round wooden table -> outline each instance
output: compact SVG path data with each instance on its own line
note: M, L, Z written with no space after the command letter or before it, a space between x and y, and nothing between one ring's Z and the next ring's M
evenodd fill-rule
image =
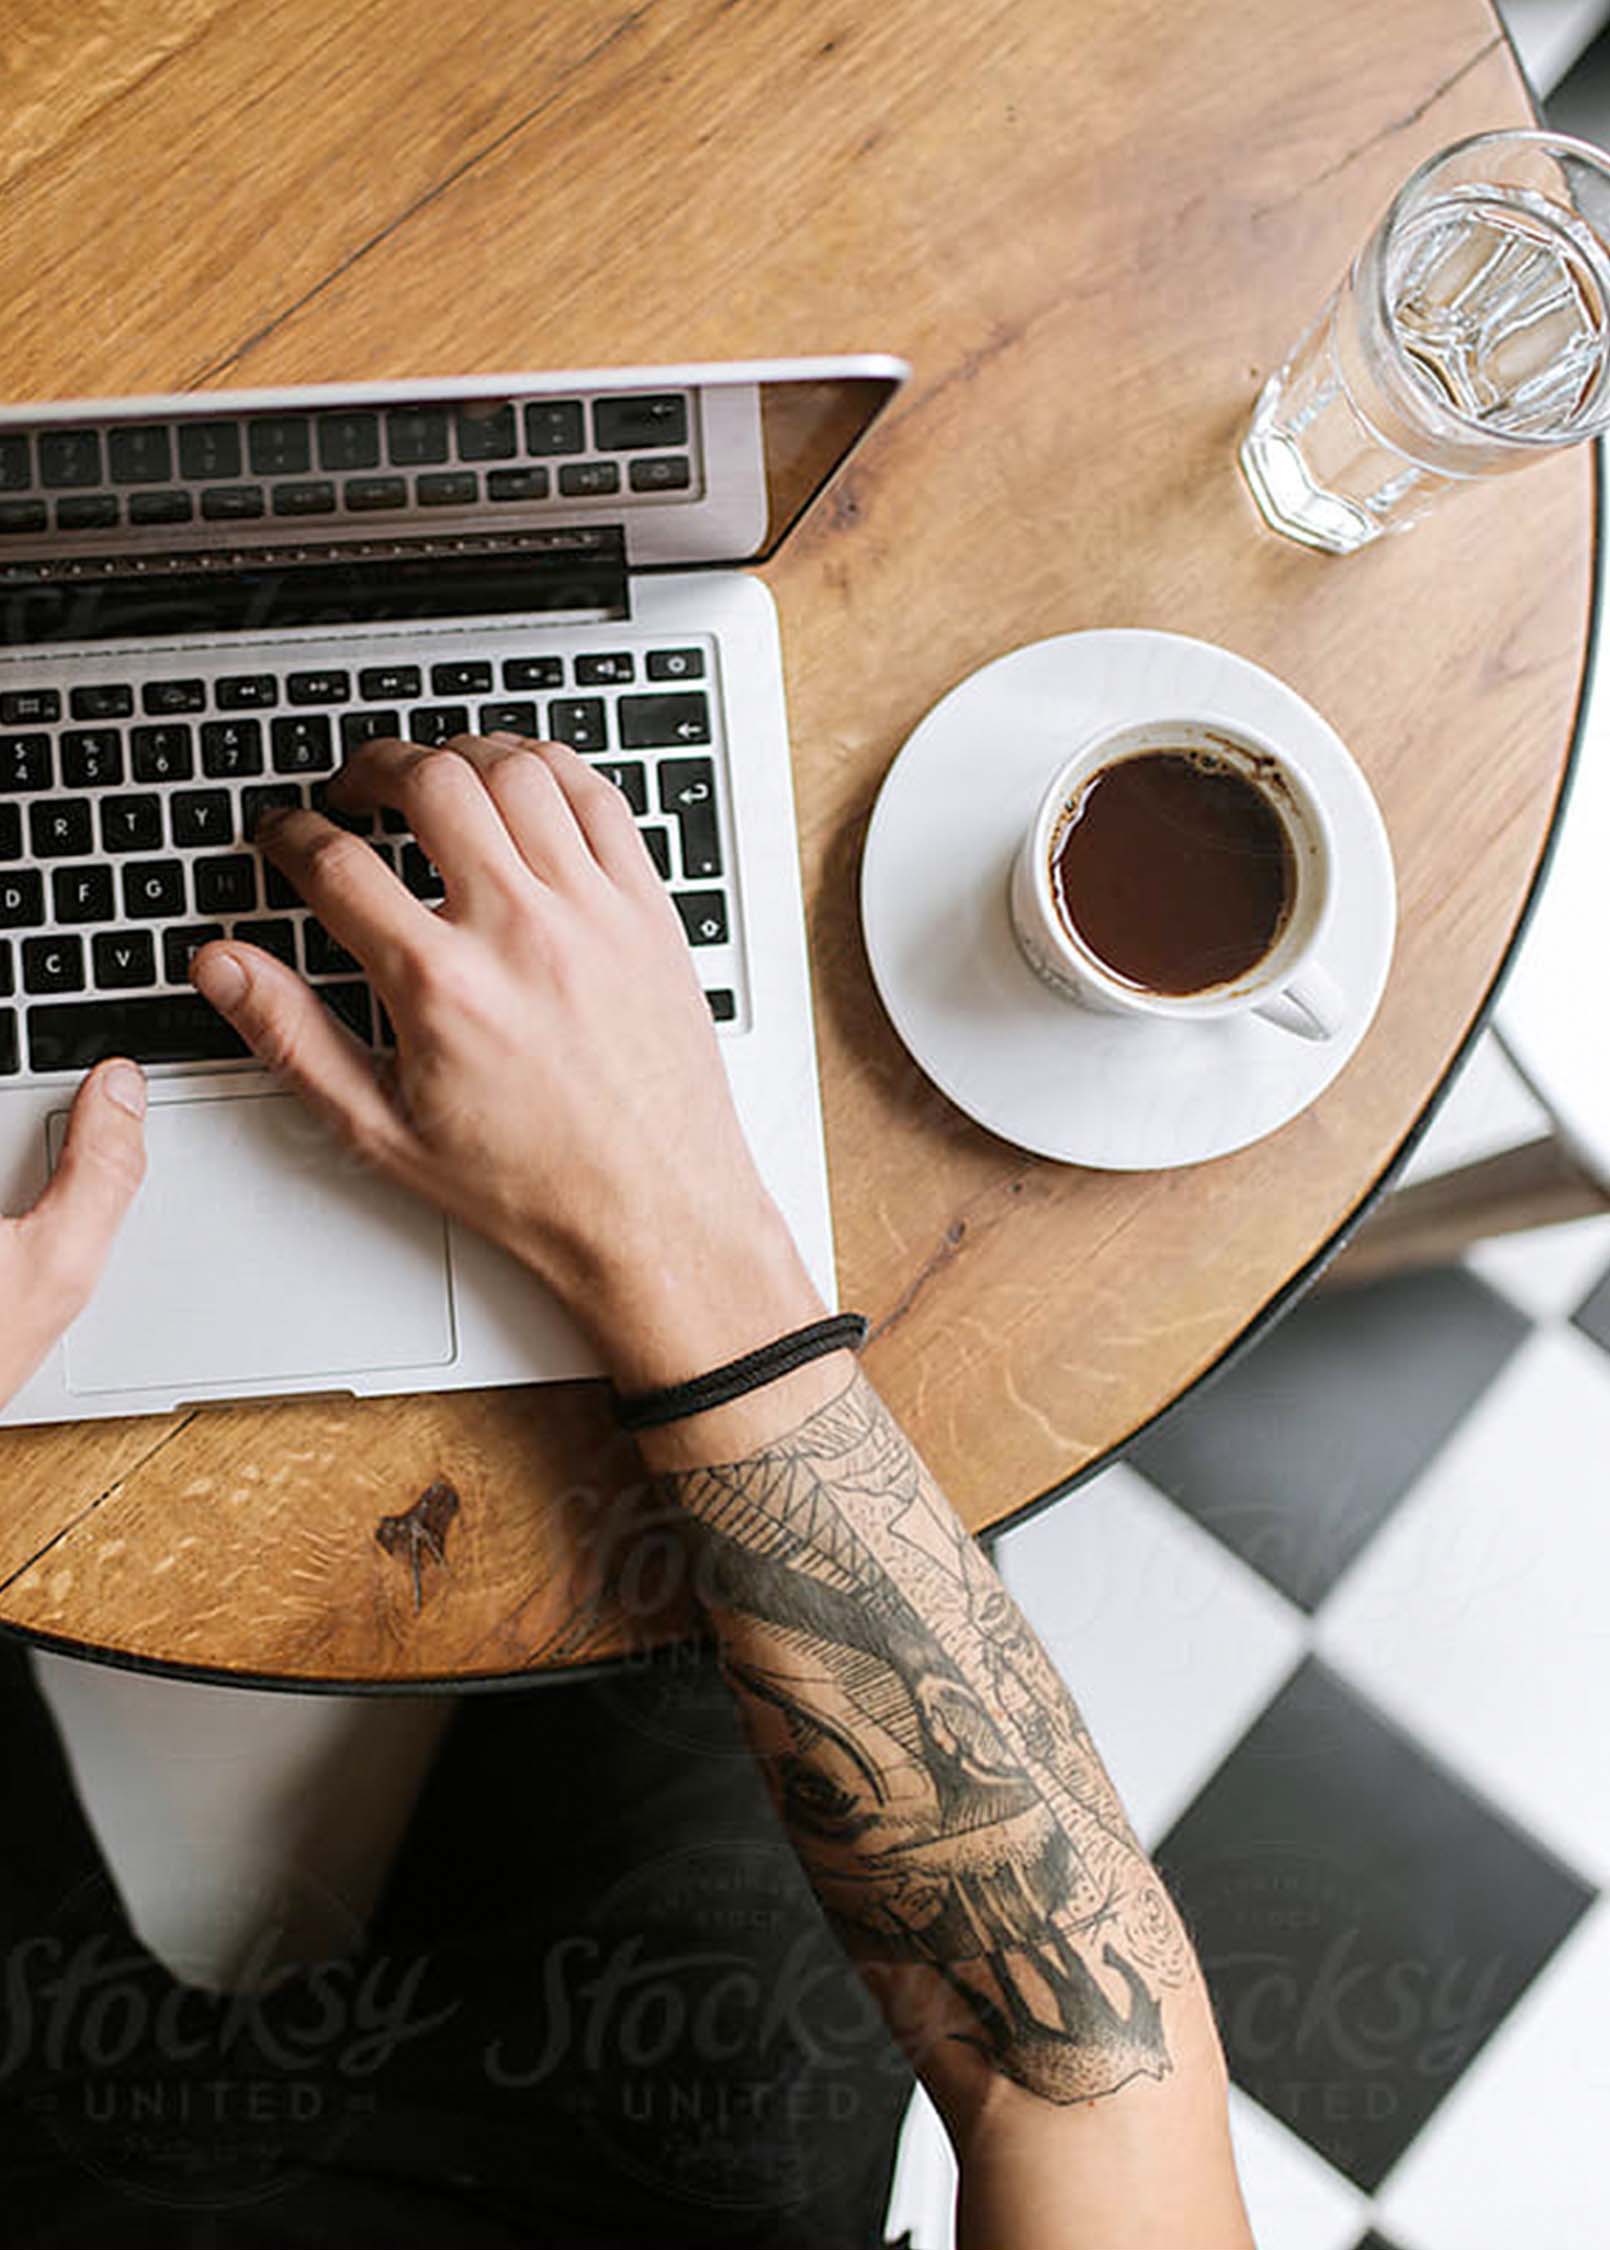
M874 1321L865 1363L971 1524L994 1525L1089 1471L1186 1390L1300 1286L1382 1182L1480 1016L1525 907L1567 767L1589 620L1595 511L1586 449L1461 497L1412 536L1339 563L1262 532L1236 472L1234 447L1262 378L1317 306L1401 177L1429 150L1479 128L1531 121L1523 80L1486 0L1364 0L1313 11L1278 0L882 0L471 1L451 22L412 0L350 12L284 0L267 15L220 0L106 0L90 21L47 0L19 0L7 22L0 393L12 399L869 348L907 354L916 378L861 459L768 572L783 618L842 1295ZM1098 1175L1029 1159L973 1127L922 1079L878 1009L859 939L855 875L879 779L918 717L973 667L1028 639L1103 624L1168 627L1223 642L1279 672L1338 726L1378 790L1397 854L1402 927L1386 1002L1359 1055L1311 1113L1243 1155L1169 1175ZM308 1684L472 1683L600 1657L685 1623L677 1551L593 1385L361 1403L305 1402L10 1434L1 1441L0 1625L141 1664ZM438 1563L409 1511L439 1481L459 1496Z

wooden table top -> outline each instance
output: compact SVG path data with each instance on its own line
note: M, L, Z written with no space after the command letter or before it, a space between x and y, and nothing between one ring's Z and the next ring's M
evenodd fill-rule
M1587 449L1460 497L1411 536L1337 563L1264 534L1238 481L1234 448L1261 380L1325 295L1402 176L1429 150L1479 128L1531 122L1525 87L1486 0L1363 0L1315 11L1277 0L881 0L464 0L451 20L410 0L333 13L317 0L100 0L92 11L11 0L0 155L0 395L14 399L872 348L906 354L916 377L854 469L766 572L782 611L842 1296L874 1319L866 1366L974 1526L1000 1521L1107 1456L1214 1364L1333 1239L1395 1158L1480 1013L1531 886L1568 758L1592 596L1593 497ZM1375 784L1396 849L1402 922L1388 995L1361 1052L1308 1115L1238 1157L1167 1175L1100 1175L1029 1159L975 1128L924 1082L879 1011L854 903L863 829L882 774L919 716L977 665L1040 635L1111 624L1167 627L1223 642L1278 672L1332 720ZM471 1680L583 1660L672 1629L682 1610L672 1534L648 1522L636 1454L608 1429L596 1385L356 1403L310 1401L5 1435L0 1624L134 1660L307 1682ZM376 1533L443 1478L462 1502L416 1608L405 1543Z

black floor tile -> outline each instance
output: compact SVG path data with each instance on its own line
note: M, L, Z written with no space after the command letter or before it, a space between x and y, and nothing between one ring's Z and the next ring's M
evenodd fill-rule
M1177 1408L1129 1450L1131 1464L1294 1600L1312 1610L1419 1475L1530 1330L1525 1316L1463 1268L1412 1274L1363 1288L1312 1294L1224 1376Z
M1606 1352L1610 1354L1610 1270L1608 1268L1574 1316L1575 1325Z
M1475 1796L1319 1663L1303 1664L1176 1824L1156 1854L1201 1952L1234 2080L1361 2187L1372 2191L1590 1903L1594 1892Z

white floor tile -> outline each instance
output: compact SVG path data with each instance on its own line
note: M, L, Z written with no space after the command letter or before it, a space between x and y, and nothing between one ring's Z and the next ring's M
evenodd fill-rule
M1154 1845L1270 1699L1302 1654L1306 1624L1297 1610L1135 1472L1119 1465L1001 1540L996 1553L1006 1581L1053 1656L1085 1716L1141 1839Z
M1489 1032L1478 1041L1397 1184L1408 1185L1431 1176L1459 1168L1526 1143L1549 1132L1549 1119Z
M1466 1262L1485 1280L1523 1310L1539 1320L1568 1316L1575 1311L1610 1264L1610 1215L1496 1237L1473 1248Z
M1610 2014L1610 1903L1602 1903L1589 1914L1474 2063L1396 2168L1378 2199L1382 2228L1416 2250L1515 2250L1522 2244L1552 2250L1603 2250L1610 2236L1604 2161L1606 2117L1610 2117L1610 2048L1604 2033Z
M1350 2250L1368 2227L1368 2204L1354 2186L1251 2098L1232 2087L1230 2098L1231 2131L1239 2178L1258 2250Z
M1610 1358L1571 1329L1541 1330L1529 1340L1338 1587L1319 1614L1319 1651L1494 1801L1593 1880L1610 1879L1610 1761L1604 1750L1610 1683Z

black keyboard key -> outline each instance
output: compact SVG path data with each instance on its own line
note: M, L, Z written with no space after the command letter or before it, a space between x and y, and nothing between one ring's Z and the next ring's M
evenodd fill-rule
M51 788L53 784L50 737L42 733L0 734L0 791L10 794Z
M503 685L507 690L558 689L564 685L564 671L562 657L545 657L505 660L503 667Z
M15 989L12 947L9 941L0 941L0 997L10 997Z
M30 1059L34 1071L80 1071L114 1055L128 1055L145 1065L231 1059L249 1055L246 1044L209 1003L193 992L167 995L44 1004L28 1010L27 1029Z
M691 487L691 463L686 455L663 455L633 459L628 466L629 485L634 492L685 490Z
M644 394L595 399L593 406L594 440L599 450L620 451L649 447L683 446L687 443L688 427L686 399L678 394Z
M228 779L261 773L263 769L262 724L254 718L206 722L201 729L202 772L210 779Z
M48 510L45 502L41 501L0 499L0 536L27 535L46 532L48 526Z
M292 705L325 706L346 701L351 696L350 674L340 670L320 670L291 673L286 682L287 699Z
M0 928L25 928L38 925L44 921L44 889L42 876L37 870L19 869L0 875Z
M653 679L704 679L704 650L700 648L650 648L648 655L648 678Z
M276 867L269 863L264 864L264 904L268 909L279 912L300 906L305 903L290 880Z
M643 841L660 876L668 881L671 877L671 863L669 833L664 827L650 826L640 830Z
M303 807L306 801L304 791L293 784L268 784L247 788L242 792L242 830L247 839L252 838L259 820L266 811L279 807Z
M35 800L29 807L29 834L32 853L37 858L83 857L94 850L91 802L83 798Z
M192 778L194 770L194 750L192 730L183 724L151 727L138 726L131 730L131 778L137 782L170 782Z
M402 847L400 872L403 882L416 897L430 902L445 896L445 887L439 872L417 844L410 842Z
M569 464L560 468L559 475L560 494L567 497L590 497L617 493L620 483L619 465L612 461Z
M280 773L306 773L329 771L335 763L331 725L328 717L321 713L306 713L293 717L280 717L271 722L273 769Z
M323 983L315 988L319 997L337 1018L365 1045L373 1044L373 1027L369 989L363 982Z
M209 486L201 494L201 513L204 520L233 521L261 518L265 511L265 495L262 487L248 484Z
M318 421L318 455L321 468L336 471L359 470L378 466L380 459L380 433L378 416L373 410L346 410L319 415Z
M122 870L122 888L125 914L134 919L171 918L185 914L186 904L183 864L176 859L128 862Z
M62 498L56 505L56 527L63 531L77 531L115 527L119 520L119 502L114 494L80 494Z
M119 683L96 683L73 688L70 692L69 704L74 719L87 720L122 718L132 714L134 703L132 687Z
M368 809L354 812L330 804L328 794L332 783L325 781L313 783L310 792L310 808L332 823L354 834L366 835L372 830L374 815Z
M340 722L343 751L349 755L364 743L375 739L400 738L403 733L401 714L396 710L356 710L343 713Z
M13 1074L20 1068L20 1059L17 1020L15 1012L9 1009L0 1009L0 1073Z
M391 807L387 806L381 808L380 818L382 831L387 834L401 836L409 833L407 820L404 815Z
M34 726L56 722L60 717L61 710L59 693L51 689L26 689L0 692L0 723L9 726Z
M172 476L172 455L169 431L165 424L147 424L115 427L108 434L108 456L111 480L119 484L165 484Z
M114 853L159 849L163 844L161 799L154 795L131 795L108 796L100 800L101 841L103 850Z
M28 439L22 434L0 435L0 492L26 489L32 481Z
M636 748L704 744L711 740L708 698L701 692L622 697L617 707L623 748Z
M203 945L223 937L225 933L221 925L211 923L172 928L163 933L162 945L165 980L172 984L188 984L191 960Z
M660 764L658 778L660 809L677 819L680 835L683 876L696 879L717 877L723 873L716 816L713 763L708 759L666 759Z
M493 671L490 663L475 661L455 661L435 664L431 669L431 691L437 696L451 696L491 693L493 686Z
M115 729L71 730L63 734L60 743L63 786L76 789L114 787L123 781L123 757L121 736Z
M422 691L422 675L419 667L408 665L389 665L362 669L359 674L359 693L367 701L386 703L418 696Z
M191 790L176 792L169 801L171 840L176 847L219 849L233 838L233 812L229 792L222 790ZM221 910L204 906L200 910L208 912Z
M42 430L37 437L40 482L48 488L89 487L102 483L99 435L94 429Z
M330 481L310 480L276 484L272 489L273 510L276 515L304 517L335 513L337 506L336 486Z
M271 706L279 702L279 686L274 674L226 676L215 683L215 701L219 711L239 711Z
M343 499L348 512L373 512L402 509L408 505L407 483L403 477L378 476L348 479L342 487Z
M587 698L576 700L554 700L548 706L548 720L551 737L584 752L603 750L607 742L604 705L601 699Z
M624 651L578 655L575 659L575 679L578 686L630 683L635 677L634 657Z
M315 918L310 917L304 922L302 931L305 973L310 977L361 974L360 964L331 935Z
M460 407L456 416L458 455L462 461L511 459L518 449L515 408L506 402L474 402Z
M446 412L435 408L413 407L394 410L387 415L387 446L389 461L395 466L414 466L447 461L449 429Z
M99 988L120 990L153 985L157 980L155 948L152 934L145 931L118 931L97 933L92 940L91 953L93 982Z
M602 763L595 769L621 790L635 815L643 815L647 810L647 795L644 769L640 763Z
M206 707L206 685L203 680L191 678L148 681L142 687L142 708L148 715L157 716L194 712Z
M672 892L673 901L682 920L689 944L695 947L725 943L729 936L725 896L720 891Z
M178 440L180 474L196 481L230 480L240 476L242 461L239 427L232 421L205 421L179 424Z
M230 915L255 912L257 905L256 862L249 854L238 853L197 859L192 865L196 912L209 915Z
M516 700L482 705L478 715L480 728L483 734L506 731L534 738L538 737L538 718L536 702Z
M100 863L86 866L54 869L51 876L52 903L56 922L70 924L111 921L115 916L113 869Z
M129 520L132 525L162 525L190 521L193 515L194 505L192 495L182 489L134 493L129 500Z
M475 507L479 497L479 480L473 472L422 474L416 479L416 498L421 507Z
M307 417L294 414L280 414L253 418L247 424L249 457L252 473L258 477L300 476L311 466L310 430Z
M527 451L540 455L572 454L584 450L585 440L583 405L577 400L528 403L525 410Z
M736 998L731 990L723 988L706 990L705 995L713 1020L718 1023L730 1022L736 1019Z
M20 806L0 801L0 861L13 860L22 857L22 815Z
M539 465L488 472L487 495L491 502L502 503L547 499L549 492L549 479L547 470Z
M460 734L470 732L470 714L467 707L460 704L417 708L411 715L409 738L421 746L434 747Z
M234 938L256 945L292 967L296 966L295 926L291 921L278 918L235 922L232 934Z
M84 988L85 978L82 940L75 935L54 934L49 936L24 940L21 947L23 988L28 994L50 995L79 991Z

